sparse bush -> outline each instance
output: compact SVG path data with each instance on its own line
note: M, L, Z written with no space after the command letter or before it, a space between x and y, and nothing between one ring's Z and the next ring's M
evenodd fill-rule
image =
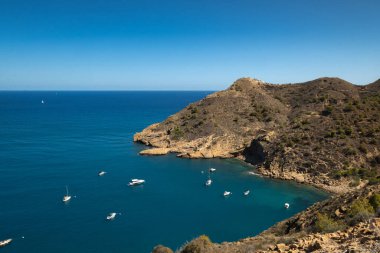
M205 235L201 235L201 236L193 240L186 245L181 252L184 253L200 253L209 252L209 249L212 245L212 243L208 236Z
M360 144L359 148L358 146L359 151L363 153L363 154L367 154L368 152L367 148L362 144Z
M176 126L173 130L174 131L171 131L172 138L175 140L177 140L183 137L184 136L184 132L182 131L180 127Z
M350 104L349 104L345 106L343 110L345 112L350 112L354 110L353 106Z
M348 220L349 224L354 225L358 223L369 219L373 217L374 215L374 209L370 203L369 203L368 199L363 198L355 201L353 203L349 211L348 212Z
M317 219L315 223L315 231L325 233L334 232L338 230L344 229L344 225L342 222L336 221L335 221L326 215L327 214L318 213L317 215Z
M155 247L154 248L152 252L153 253L173 253L173 252L170 248L160 245L159 245Z
M360 183L360 178L357 176L353 177L353 178L349 185L351 187L357 187Z
M357 154L357 151L352 147L347 147L343 149L343 153L348 156L355 155Z
M332 113L333 109L333 107L331 106L326 106L324 110L322 112L323 117L324 116L328 116Z
M378 211L380 208L380 194L378 193L376 193L372 195L369 200L370 205L372 206L375 211Z

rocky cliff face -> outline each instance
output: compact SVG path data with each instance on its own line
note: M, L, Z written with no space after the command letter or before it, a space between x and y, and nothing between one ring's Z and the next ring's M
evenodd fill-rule
M134 136L134 140L153 147L141 153L148 155L157 155L175 152L181 157L194 158L211 158L215 157L228 158L237 157L257 166L260 173L268 176L312 184L334 192L343 192L363 186L368 182L375 183L379 181L380 159L379 143L380 137L380 80L366 86L357 86L337 78L323 78L300 84L275 85L249 78L242 78L233 83L228 89L214 93L201 100L190 105L160 123L153 124Z

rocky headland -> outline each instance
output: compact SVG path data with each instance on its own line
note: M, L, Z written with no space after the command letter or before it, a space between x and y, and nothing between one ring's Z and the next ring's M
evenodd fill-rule
M338 194L330 199L315 205L288 220L278 224L258 236L233 243L213 244L205 236L194 240L193 245L206 245L202 251L187 251L185 246L180 252L255 252L259 250L266 252L310 252L316 240L320 246L315 246L315 252L340 252L338 246L361 242L358 236L351 236L356 231L380 224L376 218L378 205L368 203L379 194L380 170L380 80L366 86L357 86L338 78L321 78L304 83L294 84L271 84L251 78L241 78L224 91L216 92L197 102L193 103L160 123L153 124L134 136L134 140L151 147L140 153L144 155L163 155L171 152L185 158L235 158L243 160L255 167L258 173L270 177L296 181L313 185ZM279 243L264 248L256 243L267 236L272 237L270 241ZM362 239L374 247L371 243L378 243L379 235L371 233L370 239ZM326 243L330 245L338 245L333 250L321 251ZM318 228L324 222L330 224L335 229ZM336 232L350 234L346 239L336 236ZM361 204L360 211L354 215L352 209ZM280 242L285 238L291 238L293 246L285 242ZM352 221L356 214L363 218ZM342 203L347 203L347 207L342 207ZM159 247L155 250L164 250Z

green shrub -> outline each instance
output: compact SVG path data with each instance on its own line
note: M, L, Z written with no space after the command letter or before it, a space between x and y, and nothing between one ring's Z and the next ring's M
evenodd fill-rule
M369 203L368 199L363 198L354 201L349 211L348 212L348 222L352 225L354 225L358 223L369 219L373 217L375 212L374 209L370 203Z
M180 127L176 126L171 133L173 139L176 140L177 140L183 137L184 136L184 132L182 131Z
M375 211L379 209L380 207L380 194L378 193L376 193L372 195L369 200L369 204L372 206Z
M338 230L344 229L344 225L342 222L336 221L330 218L325 214L319 213L317 213L317 219L315 223L315 231L325 233L334 232Z
M348 106L344 106L346 107L342 110L345 112L349 112L353 111L354 108L353 107L351 104L346 105Z
M332 106L326 106L324 110L322 112L323 117L324 116L328 116L332 113L333 109Z
M380 182L380 178L372 177L374 178L369 178L368 180L368 184L372 185L379 184Z
M173 253L173 252L170 248L160 245L159 245L155 247L154 248L152 252L153 253Z
M193 240L185 246L181 252L184 253L199 253L208 252L209 249L212 245L212 243L208 236L205 235L201 235L201 236Z
M357 176L353 177L353 178L349 185L351 187L357 187L360 183L360 178Z

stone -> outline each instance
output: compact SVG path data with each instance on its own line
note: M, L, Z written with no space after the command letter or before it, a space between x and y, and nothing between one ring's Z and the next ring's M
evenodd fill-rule
M150 156L159 155L165 155L169 153L171 149L169 148L150 148L152 149L147 149L140 152L139 154L142 155L152 155Z

